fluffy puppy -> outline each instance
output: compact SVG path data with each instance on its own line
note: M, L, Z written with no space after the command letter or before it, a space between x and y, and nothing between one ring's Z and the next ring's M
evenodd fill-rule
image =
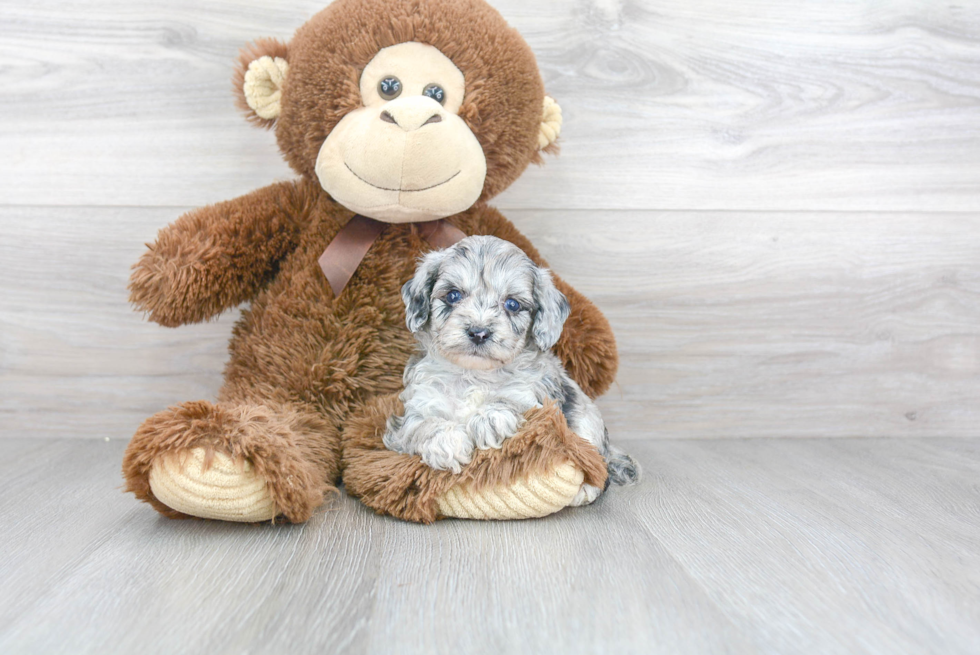
M419 341L420 351L409 362L404 373L404 415L390 417L383 443L389 450L418 455L430 467L459 473L462 466L470 462L474 449L498 448L521 427L524 413L550 399L558 402L571 430L594 445L606 459L610 482L627 485L639 480L639 466L630 456L609 444L608 433L596 406L564 370L558 358L551 351L569 314L569 303L553 282L549 271L537 267L517 246L496 237L471 236L444 250L431 252L423 258L412 280L402 287L407 326ZM603 490L584 484L573 504L580 505L592 502Z

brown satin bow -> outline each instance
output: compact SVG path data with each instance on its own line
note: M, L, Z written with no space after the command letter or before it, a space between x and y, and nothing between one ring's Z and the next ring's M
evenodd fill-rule
M337 234L319 258L318 262L336 297L342 292L372 245L388 224L360 215L355 215ZM436 248L445 248L454 244L467 235L443 219L416 224L422 237Z

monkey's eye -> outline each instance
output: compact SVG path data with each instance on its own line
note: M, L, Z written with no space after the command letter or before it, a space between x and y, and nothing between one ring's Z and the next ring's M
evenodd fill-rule
M450 305L454 305L458 303L462 298L462 293L456 289L452 289L447 293L445 297L445 301Z
M378 85L378 92L381 97L386 100L391 100L399 96L402 90L402 86L400 81L397 77L391 76L387 76L380 81Z
M443 88L437 84L433 83L429 83L423 90L423 95L433 99L443 105L445 101L445 93Z
M504 305L507 310L513 313L517 313L521 310L521 306L519 302L511 298L509 298L505 301Z

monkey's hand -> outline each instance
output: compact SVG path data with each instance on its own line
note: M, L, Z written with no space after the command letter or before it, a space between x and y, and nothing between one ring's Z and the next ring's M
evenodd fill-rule
M274 272L276 262L297 246L303 190L296 183L278 183L258 190L239 198L191 211L158 233L157 238L134 266L129 283L130 301L157 323L169 327L206 320L253 297Z

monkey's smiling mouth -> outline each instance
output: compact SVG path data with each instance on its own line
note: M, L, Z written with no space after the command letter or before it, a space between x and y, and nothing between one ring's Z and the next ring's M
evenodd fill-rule
M355 177L368 185L381 190L410 193L411 192L419 192L424 191L446 184L460 174L462 170L459 170L444 181L419 189L407 189L382 187L372 183L357 174L349 165L345 160L344 162L345 166Z

